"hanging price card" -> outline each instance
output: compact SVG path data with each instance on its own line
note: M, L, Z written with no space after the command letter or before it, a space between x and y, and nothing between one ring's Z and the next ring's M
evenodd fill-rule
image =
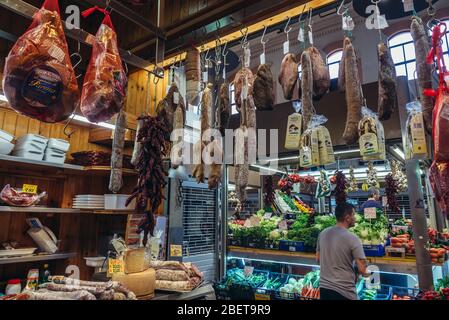
M265 64L265 53L262 53L260 56L260 64Z
M388 202L388 198L385 196L383 196L382 199L382 206L385 207L386 207Z
M174 104L178 104L179 102L179 92L174 92L173 98L173 102Z
M272 215L272 212L265 212L264 216L262 217L265 219L270 219Z
M313 35L312 30L309 30L308 35L310 44L313 46L314 42L313 39Z
M377 215L376 208L365 208L364 211L364 218L367 219L376 219L377 217Z
M415 10L413 0L403 0L404 12L408 12L413 11Z
M23 192L27 193L36 194L37 192L38 186L36 185L27 184L23 184L22 191Z
M288 53L289 53L290 49L289 51L289 41L285 41L283 44L283 51L284 55Z
M305 39L304 28L302 25L299 30L298 37L298 41L301 42L305 42Z
M205 71L203 73L203 82L208 82L208 73L209 72Z

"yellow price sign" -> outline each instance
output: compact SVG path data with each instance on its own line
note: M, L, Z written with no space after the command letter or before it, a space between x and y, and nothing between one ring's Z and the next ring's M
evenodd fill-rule
M108 262L108 276L109 276L113 275L111 274L124 273L124 261L120 259L109 259Z
M182 257L182 245L170 245L170 256L173 257Z
M255 300L271 300L271 298L269 294L255 293Z
M36 185L27 184L23 184L22 191L22 192L36 194L37 192L38 186Z

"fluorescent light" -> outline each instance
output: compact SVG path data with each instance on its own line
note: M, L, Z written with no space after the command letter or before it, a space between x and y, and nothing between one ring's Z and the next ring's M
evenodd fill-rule
M8 102L8 101L5 95L1 94L0 95L0 101Z
M396 147L391 148L392 151L399 157L404 160L405 160L405 155L403 151L401 151L403 150L399 148L395 146Z
M345 150L335 151L334 154L342 154L353 153L360 152L360 151L359 147L358 149Z
M265 160L264 158L264 161L269 162L279 161L290 160L299 159L299 156L293 156L289 157L282 158L268 159Z
M285 173L285 171L277 170L278 169L273 169L271 168L258 165L251 165L251 167L253 167L263 169L268 171L281 173Z
M110 129L115 129L115 125L110 124L105 122L93 123L91 122L86 118L82 116L76 115L73 116L73 120L74 120L82 122L99 126L104 127Z

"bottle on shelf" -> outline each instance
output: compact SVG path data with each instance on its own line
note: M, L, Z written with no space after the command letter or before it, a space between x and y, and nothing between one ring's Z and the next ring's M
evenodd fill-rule
M49 266L48 264L44 264L43 271L39 274L41 275L40 284L46 283L49 282L49 279L51 275L49 270Z

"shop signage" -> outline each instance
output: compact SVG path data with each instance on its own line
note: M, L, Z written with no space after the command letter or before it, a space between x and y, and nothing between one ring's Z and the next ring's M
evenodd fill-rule
M120 259L108 259L108 273L107 271L108 277L113 275L114 274L123 274L124 272L124 261Z

